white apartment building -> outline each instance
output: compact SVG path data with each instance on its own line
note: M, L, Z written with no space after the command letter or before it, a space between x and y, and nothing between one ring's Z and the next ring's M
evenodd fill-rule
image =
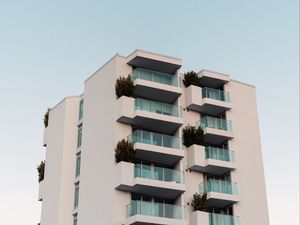
M126 57L117 54L85 81L83 94L79 96L66 97L50 110L48 126L44 130L43 146L45 146L45 177L39 184L39 199L42 203L40 225L269 225L263 164L256 100L255 87L232 79L226 74L205 70L197 73L199 84L186 87L183 83L184 76L180 71L182 60L178 58L137 50ZM115 149L118 142L124 139L132 144L135 151L133 162L115 162ZM203 144L183 145L183 130L188 126L201 127ZM134 84L133 95L117 97L115 91L116 80L120 77L126 77L130 74ZM206 194L205 211L195 211L192 203L194 193Z

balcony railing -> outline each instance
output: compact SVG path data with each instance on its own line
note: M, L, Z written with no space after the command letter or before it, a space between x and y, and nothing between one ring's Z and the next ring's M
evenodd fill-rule
M149 179L162 181L169 182L174 182L182 184L184 183L184 176L183 172L171 169L159 167L150 166L146 165L136 164L134 168L134 177L137 177Z
M237 195L237 187L236 183L215 179L207 179L209 180L205 182L200 184L200 193L216 192L221 193L228 194Z
M198 127L199 125L203 128L211 128L223 130L228 131L232 131L232 122L228 120L223 119L215 117L207 116L205 116L201 118L201 120L197 123Z
M128 140L132 143L140 143L153 145L170 148L181 149L181 142L179 138L172 136L162 134L158 133L151 132L139 130L136 130L132 135L128 136Z
M209 216L209 225L240 225L240 221L239 217L228 215L218 214L214 213L210 213Z
M154 202L141 201L137 200L132 200L131 203L126 206L126 211L127 217L130 217L136 215L141 215L159 217L177 219L183 219L185 218L185 214L184 207L180 207L180 206L162 203Z
M181 85L180 79L178 76L162 73L144 69L138 68L132 71L132 78L133 80L140 79L154 82L178 87L182 86Z
M136 98L135 101L135 110L140 110L154 113L171 116L176 117L181 117L181 108L175 105L168 104L154 101L149 100L140 98Z
M230 102L230 94L227 92L221 90L210 88L205 87L203 88L202 89L202 97L205 98L209 98L221 101Z
M209 159L220 160L230 162L234 162L235 160L234 156L234 152L226 149L217 148L209 146L205 148L205 159Z

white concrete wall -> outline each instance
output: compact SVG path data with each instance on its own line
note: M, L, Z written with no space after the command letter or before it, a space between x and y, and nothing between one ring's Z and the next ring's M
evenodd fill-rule
M74 190L75 162L75 154L77 135L77 128L79 97L71 97L65 99L54 108L51 110L49 118L49 125L47 129L47 140L45 176L44 180L43 189L42 214L41 219L41 224L46 225L54 225L52 224L61 225L72 224L72 215Z
M261 145L260 140L260 133L257 110L255 88L238 82L232 81L226 85L226 91L230 91L232 108L227 114L227 119L232 120L234 139L229 142L229 149L234 150L235 152L236 165L237 169L232 174L232 180L237 183L240 202L234 206L234 214L240 216L242 225L268 225L269 223L265 184Z
M118 107L115 94L115 81L120 76L126 76L131 73L132 68L126 64L127 58L120 56L115 56L85 82L83 122L83 134L81 150L81 173L79 179L80 185L78 215L78 225L92 225L96 224L113 225L126 224L126 205L130 203L131 199L130 193L115 190L115 172L114 149L118 141L132 133L132 126L116 122ZM237 182L240 202L234 206L234 214L241 217L241 225L269 225L268 216L259 130L255 96L255 88L235 81L231 81L225 85L225 91L230 92L232 109L227 113L227 119L232 121L234 138L229 143L229 149L235 152L236 165L237 169L232 172L232 182ZM47 145L46 168L41 225L72 225L72 213L74 197L74 183L78 113L80 97L66 99L51 111L49 126L47 130ZM188 171L187 158L187 149L183 146L184 157L174 168L183 171L185 175L186 192L176 200L175 204L185 207L188 213L186 217L187 225L190 224L191 202L194 193L199 193L199 184L203 182L203 173ZM195 125L200 119L200 113L186 109L185 87L182 83L183 93L176 103L183 108L183 125L175 135L181 138L182 128L188 125Z
M105 65L86 81L85 85L84 102L83 129L83 133L81 161L80 189L78 215L78 224L95 224L96 221L102 224L120 224L124 222L125 216L125 205L130 202L130 194L114 190L114 168L115 164L114 157L114 148L118 140L125 138L131 133L131 127L127 125L117 123L115 119L117 110L116 109L115 82L118 76L127 76L131 71L131 67L125 64L125 57L116 56Z
M198 172L190 171L188 169L188 161L187 163L188 155L187 149L183 144L183 149L185 153L185 157L181 160L183 165L183 170L185 174L185 177L186 191L182 196L183 206L185 206L186 210L186 216L187 224L189 225L190 223L190 213L192 213L193 209L191 205L192 198L195 193L199 193L199 184L203 182L203 174ZM185 96L185 92L186 88L182 82L182 86L184 90L183 95L179 98L182 106L184 110L183 111L183 121L184 121L183 125L180 129L180 133L182 134L182 128L183 128L188 125L195 126L196 124L200 119L200 114L197 112L190 110L187 109L187 103L185 102L187 98Z

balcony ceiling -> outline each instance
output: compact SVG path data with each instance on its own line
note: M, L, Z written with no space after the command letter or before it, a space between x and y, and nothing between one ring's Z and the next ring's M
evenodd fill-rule
M131 66L143 68L170 74L173 74L181 67L182 63L181 59L176 58L168 56L161 55L144 51L138 50L137 50L127 57L127 64L131 65Z

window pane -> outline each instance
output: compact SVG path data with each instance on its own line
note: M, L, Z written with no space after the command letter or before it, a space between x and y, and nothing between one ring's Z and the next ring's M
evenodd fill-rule
M80 175L80 169L81 159L81 155L78 155L76 159L76 177Z
M83 116L83 98L80 102L79 113L79 120L81 120Z
M78 207L79 199L79 184L77 184L75 185L75 189L74 204L74 208L77 208Z
M78 132L77 147L79 148L81 146L82 142L82 127L80 127L78 128Z

